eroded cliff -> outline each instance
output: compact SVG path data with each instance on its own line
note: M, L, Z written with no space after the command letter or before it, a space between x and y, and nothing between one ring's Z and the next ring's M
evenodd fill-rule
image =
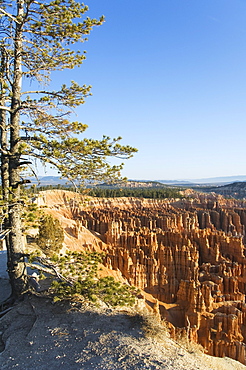
M104 266L119 272L132 284L153 296L160 301L159 307L161 315L169 321L173 336L177 336L186 331L190 339L203 345L208 354L221 357L227 356L246 364L246 310L245 297L246 275L245 239L246 215L246 203L241 201L227 200L218 195L190 194L191 198L184 200L156 200L129 198L106 199L84 198L69 192L61 191L49 191L40 193L38 204L48 206L47 211L59 218L66 232L65 243L71 249L79 249L86 248L105 252Z

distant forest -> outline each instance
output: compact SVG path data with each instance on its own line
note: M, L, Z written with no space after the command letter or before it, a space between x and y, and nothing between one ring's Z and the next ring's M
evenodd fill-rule
M175 198L182 198L182 196L179 190L178 189L170 188L142 188L128 189L130 188L114 189L94 188L87 194L96 197L107 197L105 198L112 197L126 197L149 198L154 199Z
M98 188L85 189L81 189L81 193L85 192L89 196L106 198L123 197L127 197L148 198L155 199L176 198L183 198L184 196L180 193L180 189L176 188L168 188L164 187L158 188L115 188L104 188L96 187ZM74 187L70 187L59 185L54 186L52 185L48 185L30 189L31 191L36 192L45 190L58 189L74 191Z

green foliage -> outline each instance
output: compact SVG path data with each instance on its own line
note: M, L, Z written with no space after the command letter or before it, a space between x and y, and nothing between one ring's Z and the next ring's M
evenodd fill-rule
M130 197L145 198L158 199L175 198L173 199L180 198L184 198L180 191L184 189L169 187L165 187L135 188L126 188L128 187L120 188L107 188L97 186L99 187L88 188L84 188L78 189L82 194L86 194L90 196L97 197L111 198L118 197ZM74 187L67 185L63 185L59 184L57 185L52 185L40 186L35 189L37 193L40 191L57 189L74 191Z
M88 276L82 280L78 280L71 286L64 282L53 281L52 288L54 296L54 301L65 299L72 299L76 295L80 295L89 300L95 302L99 299L104 302L114 307L119 306L123 306L127 305L132 306L135 302L135 297L136 289L127 285L123 285L120 283L115 281L114 278L110 277L101 278L97 280L89 276Z
M165 187L161 188L134 188L136 189L126 188L113 189L105 188L101 188L97 187L99 188L92 188L88 194L89 195L97 197L129 197L146 198L157 199L176 198L180 198L184 197L181 194L179 189L173 188L169 188Z
M34 222L36 218L36 215L32 212L31 212L27 214L27 221L30 222Z
M57 169L61 175L66 177L72 181L76 180L82 182L87 179L105 180L109 178L114 179L119 177L119 172L122 168L122 164L111 166L106 159L111 156L123 159L129 159L137 149L119 144L121 137L111 139L107 136L103 136L101 140L80 138L88 126L80 122L69 120L74 108L85 103L85 98L91 95L91 86L81 85L72 80L70 85L63 84L56 90L49 89L50 76L53 71L60 71L80 67L86 58L86 52L72 45L85 42L93 28L104 24L104 16L97 19L85 17L89 7L78 1L72 0L41 1L25 0L13 0L13 5L17 5L17 16L6 0L0 4L0 25L2 21L9 33L7 38L4 32L0 38L2 57L0 68L0 82L2 77L5 82L3 95L4 99L4 105L1 101L1 109L6 116L11 112L11 101L18 105L18 111L12 113L9 118L14 118L15 133L18 137L17 143L13 144L18 155L19 167L23 168L30 163L26 161L27 156L31 161L37 159L44 163L48 163ZM28 87L30 80L34 86L33 90L25 91L20 84L23 79ZM14 58L19 67L15 68L13 63L8 63L8 58ZM6 5L6 11L2 13L1 6ZM20 135L20 129L25 133L24 137ZM12 82L19 80L18 86ZM18 43L14 42L18 38Z
M126 285L122 285L121 283L115 281L113 277L106 277L98 280L95 290L96 290L96 294L106 303L108 303L113 306L121 306L128 305L132 306L135 302L135 298L134 293L136 293L136 289L137 288Z
M42 254L41 253L39 250L35 250L37 251L30 253L28 257L28 261L31 263L35 261L37 257L38 257Z
M11 284L17 296L25 290L25 282L20 276L23 269L22 252L22 216L30 223L35 222L35 213L30 211L23 215L23 205L20 193L21 186L29 181L22 178L31 174L26 171L36 172L30 167L38 161L57 169L61 176L66 177L72 182L77 181L83 182L89 179L101 180L118 179L123 164L110 165L108 161L109 156L124 160L130 158L137 150L129 146L120 145L120 137L111 139L104 135L101 140L87 139L83 135L88 125L70 119L76 107L83 104L86 98L91 95L91 85L80 85L74 81L62 85L54 91L50 86L52 72L80 67L86 57L86 52L81 50L81 45L86 41L92 29L103 24L104 16L96 19L85 16L89 7L77 0L1 0L0 7L0 133L2 196L8 207L7 218L4 223L10 228L8 262ZM50 231L59 227L45 225L52 235L45 239L43 234L39 239L40 246L46 250L59 249L61 242L60 232ZM27 86L32 86L32 90L26 90Z
M52 283L50 291L53 297L54 302L62 300L76 300L85 299L94 302L100 300L111 306L122 306L127 305L132 306L135 302L135 297L138 290L134 287L128 286L115 281L113 277L98 278L98 265L102 260L103 256L95 252L86 252L82 253L74 252L70 252L64 256L61 256L54 254L49 261L37 257L36 262L44 264L47 267L52 266L52 270L50 271L54 276L54 270L56 271L56 275L59 279L55 278ZM35 262L35 258L32 258L32 262ZM38 265L33 264L34 268Z
M21 189L21 195L23 203L22 220L22 230L24 231L31 228L37 228L41 217L43 216L43 213L36 204L32 202L32 200L25 189Z
M40 248L47 254L49 255L60 250L62 248L62 244L64 240L64 233L62 228L58 220L53 218L51 215L44 215L41 220L40 222L39 229L39 234L37 239L37 243Z

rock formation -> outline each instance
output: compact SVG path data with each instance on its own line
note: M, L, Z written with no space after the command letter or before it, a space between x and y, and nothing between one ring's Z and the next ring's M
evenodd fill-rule
M67 247L80 249L85 248L104 251L105 255L104 263L106 267L120 272L129 283L140 288L160 301L160 314L169 321L174 336L185 331L190 339L201 344L208 354L221 357L227 356L246 364L246 310L245 297L246 277L245 236L246 218L246 202L226 199L219 195L190 193L188 199L180 200L159 200L128 198L107 199L95 198L84 198L66 191L49 191L41 193L38 199L39 204L48 206L48 211L59 217L67 233Z

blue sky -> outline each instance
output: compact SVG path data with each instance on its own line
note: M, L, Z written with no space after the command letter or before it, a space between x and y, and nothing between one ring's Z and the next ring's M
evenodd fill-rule
M66 72L66 80L72 79L81 84L91 84L93 88L93 96L87 99L86 103L76 110L78 119L89 126L85 133L87 137L99 138L104 134L112 137L123 136L122 144L127 144L137 147L139 152L125 164L123 175L133 179L188 179L246 174L246 0L155 0L151 2L144 0L84 0L90 9L88 15L95 18L105 14L106 22L102 26L94 29L86 43L80 46L82 50L87 50L87 59L80 69ZM54 81L61 78L61 74L56 74Z

